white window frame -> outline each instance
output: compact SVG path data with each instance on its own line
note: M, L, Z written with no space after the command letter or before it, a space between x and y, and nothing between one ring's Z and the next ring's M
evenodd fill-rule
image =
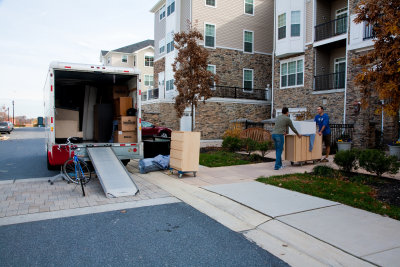
M159 54L162 54L166 52L166 45L165 38L164 38L160 40L159 43ZM163 49L162 53L161 50L160 52L161 48L163 48Z
M244 13L245 15L254 16L255 10L255 4L254 1L256 0L253 0L253 5L252 3L253 9L253 10L252 14L248 13L246 13L246 1L248 0L244 0L243 4L244 2Z
M243 52L249 54L254 54L254 31L248 30L243 30ZM251 32L252 34L252 51L250 52L245 51L245 32Z
M154 85L154 77L153 75L145 74L144 77L144 86L153 87ZM146 77L147 79L149 84L146 85Z
M166 15L166 5L164 4L159 10L159 21L163 21L161 20L165 19ZM161 14L163 14L162 18L161 19Z
M144 55L144 66L147 67L154 67L154 55ZM153 58L152 65L146 65L146 57L152 57Z
M285 12L280 14L277 17L278 20L276 26L277 24L278 29L277 27L277 34L278 32L277 36L278 40L281 40L286 38L287 36L287 13ZM279 38L279 28L280 30L279 23L279 17L283 15L285 15L285 22L284 26L281 27L285 27L285 36L281 38Z
M213 69L213 74L216 74L216 65L210 64L208 64L207 67L208 70L208 67L212 67ZM213 87L211 87L211 90L216 90L216 83L214 80L213 85Z
M133 64L134 68L136 65L137 59L136 55L134 55L133 60L134 60Z
M209 48L215 49L216 47L216 24L212 24L212 23L205 22L204 25L204 47ZM214 26L214 45L213 47L207 46L206 45L206 25L210 25Z
M252 93L254 88L254 69L250 69L244 68L243 67L242 78L243 76L242 83L243 92L250 93ZM251 90L246 90L244 85L245 81L245 71L251 71L252 73L252 83Z
M301 32L302 27L301 20L301 11L299 10L294 10L289 14L291 14L290 23L291 21L290 26L291 26L290 31L290 37L300 37L302 33ZM299 28L299 35L293 36L292 33L292 25L296 25L298 24L293 24L293 12L298 12L299 14L299 24L298 22Z
M111 64L111 57L107 57L107 64Z
M174 49L174 31L173 31L167 34L167 40L166 44L167 48L167 54L174 51L175 47ZM168 45L170 45L170 51L168 51ZM170 40L169 42L167 41Z
M174 0L167 0L167 10L166 8L167 12L167 17L173 14L176 10L176 1ZM174 11L173 11L168 14L168 9L171 5L172 6L173 3L174 5Z
M174 79L171 79L166 81L165 90L168 92L173 91L175 89L174 84ZM171 89L169 88L171 85L172 82L172 87Z
M121 56L121 62L124 63L128 63L128 55L124 54ZM124 61L124 59L126 56L126 61Z
M336 10L335 13L335 20L338 19L339 16L346 14L347 18L348 16L348 8L347 6ZM345 26L344 24L344 28L347 29L342 33L340 34L344 34L348 32L347 28L348 26L347 20L344 20ZM335 29L335 34L337 34L337 21L335 21L335 26L334 31Z
M205 6L215 8L217 7L217 0L213 0L215 1L215 5L214 6L210 5L207 4L207 0L205 0Z
M280 89L284 89L300 87L304 87L304 83L305 67L305 63L304 56L300 56L292 58L280 61L279 72L279 87ZM303 60L303 77L302 81L303 81L302 85L287 86L283 87L282 86L282 65L286 63L287 65L288 66L290 62L296 62L296 84L297 82L297 61L300 61L298 60ZM287 66L287 72L286 76L288 77L289 76L289 69ZM289 81L289 78L288 78L287 79L287 85Z

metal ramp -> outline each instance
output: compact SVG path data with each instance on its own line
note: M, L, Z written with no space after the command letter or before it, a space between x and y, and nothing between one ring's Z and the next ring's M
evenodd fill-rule
M135 195L139 191L136 185L132 180L128 172L124 166L118 158L114 152L111 147L90 147L92 148L87 148L88 154L91 160L106 196L109 198L128 196Z

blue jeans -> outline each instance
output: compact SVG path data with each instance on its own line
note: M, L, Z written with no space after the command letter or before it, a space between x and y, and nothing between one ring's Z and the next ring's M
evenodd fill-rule
M282 134L272 134L272 138L275 144L276 156L275 169L278 169L282 167L282 161L281 156L283 151L284 141L284 135Z

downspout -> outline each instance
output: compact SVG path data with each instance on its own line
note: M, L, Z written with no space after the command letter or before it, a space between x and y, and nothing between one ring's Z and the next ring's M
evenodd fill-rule
M274 62L275 54L275 40L276 30L275 26L276 20L276 0L274 0L274 21L273 26L274 24L273 35L273 42L272 61L272 68L271 91L271 119L273 118L274 104L274 76L275 60Z
M349 6L350 8L349 1L349 0L348 1L347 0L348 4L347 6L348 8L347 25L348 29L347 30L346 50L346 56L345 65L346 63L345 79L344 98L344 103L343 120L343 124L346 124L346 112L347 94L347 73L349 68L348 67L348 43L350 40L350 11Z

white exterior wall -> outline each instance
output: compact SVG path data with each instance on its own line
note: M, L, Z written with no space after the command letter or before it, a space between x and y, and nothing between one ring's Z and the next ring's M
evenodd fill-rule
M359 49L369 47L374 45L373 40L371 39L363 40L363 37L364 23L355 24L354 20L356 16L357 15L351 15L350 20L350 30L349 39L350 37L348 49L351 50Z
M275 20L275 40L276 44L275 53L277 57L288 55L304 52L305 36L305 31L306 27L305 22L305 4L304 0L276 0L275 3L276 7ZM300 30L300 36L296 37L291 37L291 11L300 11L300 23L301 21ZM282 39L278 40L278 16L286 12L286 37Z

